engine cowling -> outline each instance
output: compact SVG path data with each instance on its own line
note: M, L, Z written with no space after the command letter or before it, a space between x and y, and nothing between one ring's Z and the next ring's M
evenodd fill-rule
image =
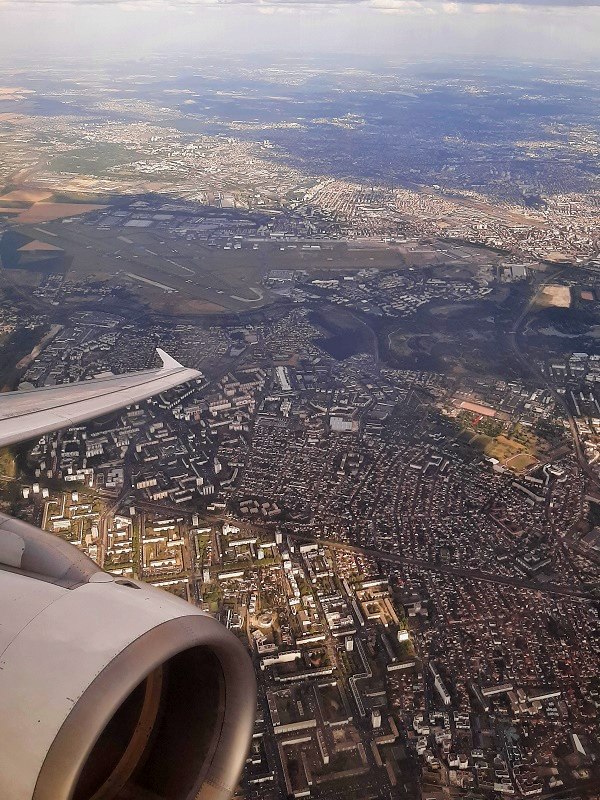
M233 794L245 761L255 718L256 692L252 663L242 643L216 620L183 600L145 584L108 575L77 550L56 537L7 517L0 517L0 798L6 800L225 800Z

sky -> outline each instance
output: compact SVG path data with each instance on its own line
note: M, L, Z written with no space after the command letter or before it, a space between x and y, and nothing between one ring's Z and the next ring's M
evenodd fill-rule
M346 55L395 61L470 56L529 61L553 59L563 61L587 61L600 66L600 0L0 0L0 59L36 65L54 57L82 57L97 61L127 58L143 58L151 54L204 53Z

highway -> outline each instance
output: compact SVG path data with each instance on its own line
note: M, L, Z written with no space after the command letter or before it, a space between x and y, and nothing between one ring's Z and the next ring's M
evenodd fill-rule
M540 584L530 580L467 568L459 567L385 551L377 548L365 547L296 531L292 533L284 533L288 538L302 542L313 543L343 552L351 552L377 560L405 566L412 566L430 572L450 575L460 578L480 581L538 592L550 595L586 601L592 601L600 599L598 595L573 587L548 583ZM160 503L138 500L134 503L138 510L142 509L151 513L163 513L169 516L187 515L185 510L167 503ZM229 517L222 514L205 515L212 524L228 521Z
M516 320L512 330L506 336L515 356L519 361L551 394L557 406L562 409L568 422L577 460L587 481L588 492L592 488L600 492L600 480L587 459L575 419L564 396L560 394L544 374L532 361L527 359L521 350L519 344L519 335L522 330L527 318L535 304L536 299L545 286L554 282L566 270L562 270L540 284L537 289ZM597 556L590 550L583 549L573 535L566 534L560 538L562 546L574 553L598 563Z
M291 534L286 534L289 538L304 542L313 542L331 549L354 553L381 561L406 566L411 566L431 572L443 574L501 585L563 597L589 601L598 599L595 595L573 587L564 586L553 584L539 584L528 580L466 568L450 566L445 564L415 558L395 553L391 553L375 548L364 547L296 532Z

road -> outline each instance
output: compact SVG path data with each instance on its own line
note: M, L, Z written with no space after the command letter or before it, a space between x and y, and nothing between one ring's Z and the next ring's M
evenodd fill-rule
M416 567L427 571L496 584L558 596L582 600L597 600L595 595L573 587L550 584L541 585L527 580L465 568L451 566L444 564L383 551L376 548L364 547L301 533L295 532L288 535L290 539L306 542L313 542L331 549L346 552L351 552L385 562Z
M105 561L108 547L108 532L114 516L126 498L131 486L128 480L121 490L117 498L111 498L113 504L100 514L99 525L100 555L99 562L102 567ZM103 499L108 502L108 498Z
M592 485L600 491L600 483L593 469L587 460L575 420L565 399L548 380L535 364L524 355L520 348L519 337L528 316L534 306L537 297L544 287L556 281L565 270L562 270L540 284L538 288L515 322L513 328L506 336L515 356L519 361L552 395L557 405L562 408L568 421L574 445L577 458L582 470Z
M547 285L554 282L565 271L562 270L540 284L531 299L526 305L514 324L513 328L506 336L515 356L520 362L552 396L558 408L562 409L568 422L577 460L584 476L587 481L587 490L594 489L600 493L600 481L597 475L586 456L577 425L576 421L564 396L560 394L534 362L528 359L520 349L519 336L540 292ZM572 531L560 537L561 546L576 554L599 563L596 555L590 550L582 549Z
M599 595L572 587L548 583L543 585L529 580L466 568L453 566L385 551L376 548L360 546L296 531L285 534L288 538L302 542L313 543L343 552L351 552L389 563L415 567L426 571L517 588L538 592L550 595L586 601L598 600ZM137 500L135 504L138 509L142 508L151 513L161 512L171 516L189 513L182 509L168 504ZM210 520L213 525L230 519L222 514L210 514Z

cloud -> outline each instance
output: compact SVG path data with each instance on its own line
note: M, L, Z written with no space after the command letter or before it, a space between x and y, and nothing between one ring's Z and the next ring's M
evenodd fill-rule
M418 0L370 0L367 4L370 8L373 8L383 13L400 14L434 13L425 3ZM365 5L365 3L359 3L359 5Z
M268 13L271 10L287 10L314 7L326 8L365 7L391 13L433 13L437 11L447 14L456 14L464 10L473 11L477 13L493 13L497 11L512 10L567 8L574 10L578 8L600 8L600 0L0 0L0 7L15 6L45 6L100 7L121 6L129 8L155 7L174 8L206 7L213 8L233 6L242 6L255 7Z

